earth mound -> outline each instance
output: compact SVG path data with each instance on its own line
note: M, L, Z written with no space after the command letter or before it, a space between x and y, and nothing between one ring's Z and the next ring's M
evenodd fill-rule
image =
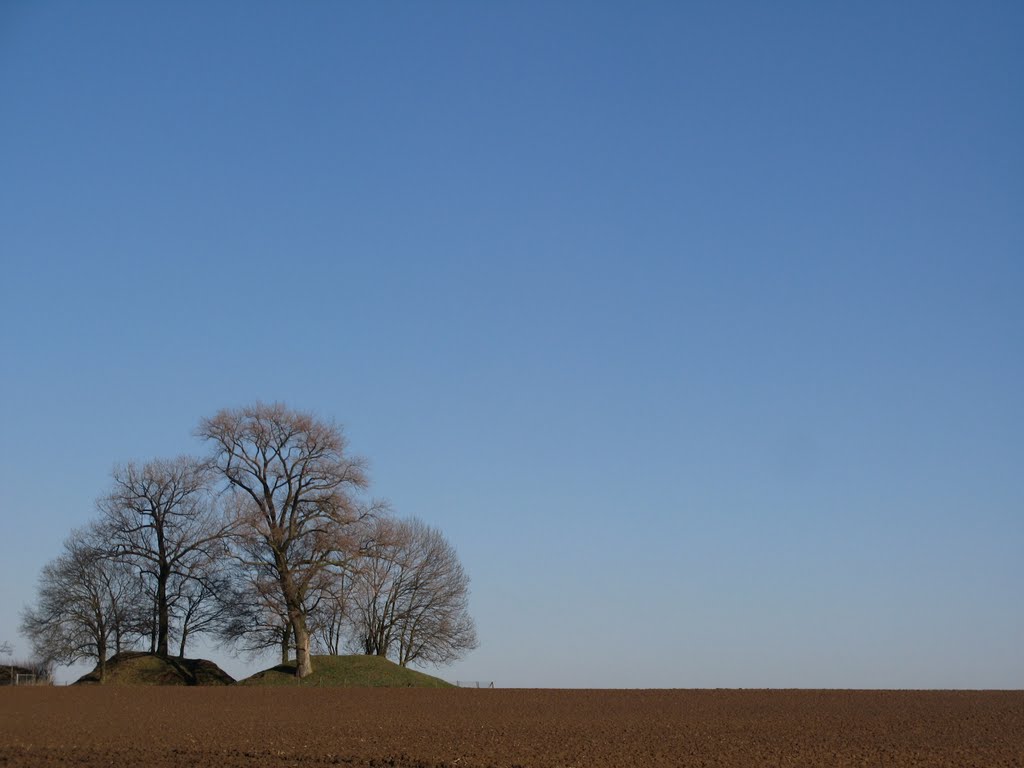
M213 662L203 659L193 659L173 657L143 652L122 652L107 659L105 676L101 682L99 666L76 681L76 685L102 684L107 685L173 685L178 686L215 685L231 685L235 680Z
M312 656L313 673L303 679L295 678L295 660L257 673L248 678L239 681L238 685L259 686L283 686L362 687L399 687L442 688L453 687L450 683L432 676L403 667L383 657L366 655L331 656Z

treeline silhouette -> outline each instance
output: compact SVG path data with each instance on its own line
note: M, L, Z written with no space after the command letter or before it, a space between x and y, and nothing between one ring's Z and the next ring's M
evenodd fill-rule
M61 553L41 570L36 601L22 614L21 629L44 666L95 660L101 680L110 653L143 649L155 654L185 656L188 642L203 634L236 652L258 655L277 647L285 664L294 656L296 677L311 674L314 653L338 654L347 651L386 656L404 666L414 662L448 664L477 646L476 628L468 610L469 579L452 545L439 530L415 518L397 519L386 504L369 497L366 460L350 452L341 426L280 404L260 404L222 411L200 422L195 434L211 448L210 454L124 464L113 469L109 490L96 500L96 517L68 537Z

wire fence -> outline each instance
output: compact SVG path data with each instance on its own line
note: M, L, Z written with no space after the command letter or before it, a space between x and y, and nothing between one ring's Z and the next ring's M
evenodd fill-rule
M455 681L455 686L462 688L495 688L495 685L493 681L457 681Z

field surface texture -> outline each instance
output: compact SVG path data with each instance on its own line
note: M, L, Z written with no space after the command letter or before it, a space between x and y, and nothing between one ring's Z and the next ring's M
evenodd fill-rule
M86 688L0 688L0 766L72 765L83 766L318 766L322 765L474 768L484 766L590 767L597 766L933 766L981 767L1024 766L1024 692L690 691L610 691L269 688Z

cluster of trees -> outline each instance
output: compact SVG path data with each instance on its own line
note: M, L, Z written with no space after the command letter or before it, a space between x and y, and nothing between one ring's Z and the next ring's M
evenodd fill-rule
M417 520L396 520L383 504L367 499L366 461L350 453L341 428L280 404L223 410L200 423L196 433L213 447L211 455L124 465L113 470L111 490L97 501L98 518L69 537L61 554L42 569L37 602L23 612L22 629L40 657L61 665L94 658L103 676L109 654L147 646L152 653L185 655L187 642L201 634L253 655L278 647L284 663L294 654L297 677L311 674L313 652L337 654L345 650L387 656L404 666L414 662L449 663L477 646L476 630L468 609L468 578L453 548L440 531Z

